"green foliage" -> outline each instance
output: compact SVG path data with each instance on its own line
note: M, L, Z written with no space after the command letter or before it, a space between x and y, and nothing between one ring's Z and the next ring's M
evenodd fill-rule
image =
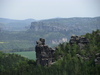
M19 55L15 54L7 54L0 52L0 75L99 75L100 73L100 64L96 65L95 64L94 60L95 58L95 54L99 52L100 54L100 40L99 42L100 38L100 35L97 34L100 33L100 30L96 30L98 31L93 31L92 34L87 33L89 34L83 35L86 37L90 40L90 43L85 46L84 50L80 50L80 48L75 44L71 45L68 43L63 43L58 45L55 54L56 61L55 64L52 65L47 67L47 66L36 65L36 61L32 60L30 60ZM77 54L80 54L80 57L77 56ZM84 59L87 58L90 57L89 59Z

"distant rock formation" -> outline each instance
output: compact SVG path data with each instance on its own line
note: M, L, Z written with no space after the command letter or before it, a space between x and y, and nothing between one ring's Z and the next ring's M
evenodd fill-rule
M46 45L45 44L45 39L40 38L38 41L36 41L37 44L35 48L36 54L36 63L41 65L44 66L48 66L54 62L54 55L55 49L53 49L49 47Z
M87 32L91 32L93 30L100 29L100 17L90 18L83 18L78 17L74 18L59 18L49 19L36 21L31 23L30 30L37 31L43 31L41 30L48 31L57 32L61 32L65 34L67 34L63 32L72 32L70 33L69 34L73 33L71 34L76 34L77 33L81 35L82 34Z
M69 41L68 40L67 38L61 38L60 40L58 39L51 40L53 41L50 43L54 44L57 44L65 42Z
M71 38L69 42L71 45L75 43L76 44L81 48L79 49L84 49L84 46L89 43L89 40L87 38L79 36L71 36Z
M62 31L67 31L67 29L66 28L62 28L53 24L56 24L54 23L41 22L43 21L39 22L32 22L31 25L30 29L33 29L35 31L44 31L42 30L49 31L55 31L53 32ZM57 24L58 24L58 23L57 22Z

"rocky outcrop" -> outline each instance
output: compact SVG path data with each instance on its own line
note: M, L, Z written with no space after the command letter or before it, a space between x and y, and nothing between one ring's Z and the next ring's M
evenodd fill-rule
M45 44L45 39L40 38L40 40L36 42L37 44L35 48L36 54L36 63L41 65L44 66L48 66L54 63L54 54L55 50L51 48L46 45Z
M95 61L94 59L96 65L100 64L100 53L96 53L95 57Z
M77 44L80 48L81 50L85 48L83 47L89 43L89 40L87 38L79 36L71 36L71 38L69 42L72 46L72 44Z
M89 61L90 59L90 57L83 56L79 54L76 54L76 55L79 59L83 59L85 61Z

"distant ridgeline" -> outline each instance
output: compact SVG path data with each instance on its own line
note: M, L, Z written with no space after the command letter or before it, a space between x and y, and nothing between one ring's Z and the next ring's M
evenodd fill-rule
M29 30L28 30L31 34L32 32L37 34L36 37L41 38L39 37L43 36L43 38L47 39L47 44L52 45L50 44L55 45L56 45L60 43L69 41L70 40L70 36L74 35L72 34L79 35L83 35L87 33L87 32L90 33L94 30L99 29L100 29L100 17L88 18L79 18L75 17L77 18L58 18L43 20L32 22Z
M58 18L45 20L35 21L37 22L32 22L31 25L30 29L34 31L47 31L51 32L49 31L54 32L59 32L64 33L65 32L69 32L69 31L74 34L76 33L80 34L78 33L84 33L89 32L96 29L100 29L100 17L96 17L94 18Z

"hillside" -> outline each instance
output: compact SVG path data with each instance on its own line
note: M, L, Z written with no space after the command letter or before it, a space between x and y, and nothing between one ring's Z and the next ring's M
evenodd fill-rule
M29 20L28 23L30 22L29 26L28 26L28 29L26 31L4 31L1 29L1 31L0 31L0 41L1 43L0 43L0 50L4 51L4 50L13 50L13 51L24 51L24 50L26 51L26 50L30 50L30 49L33 50L35 45L35 41L42 37L42 38L45 38L47 41L46 42L49 45L53 47L56 45L60 43L69 41L71 35L82 35L86 33L91 33L93 30L100 29L100 17L94 17L94 18L54 18L54 19L40 20L40 21L36 21L31 23L32 20L31 21ZM18 26L16 26L17 25L17 23L15 22L15 20L12 21L12 20L10 21L10 25L11 23L16 23L16 24L14 24L16 27L22 26L22 28L26 26L23 26L23 25L26 25L26 24L23 24L23 25L19 24L19 23L21 23L22 21L17 21L18 22ZM5 23L7 23L8 24L9 22L8 20L5 20ZM27 20L25 21L24 19L23 23L26 23L27 22ZM14 30L17 30L13 28L12 24L11 26ZM2 27L4 24L1 24ZM20 29L19 27L18 29ZM2 21L4 23L3 21ZM29 27L29 26L31 26ZM1 21L0 21L1 22ZM28 25L28 24L27 24ZM21 30L22 30L22 29Z
M58 18L45 20L34 22L31 23L31 25L30 29L32 30L33 29L35 31L43 31L58 32L65 32L65 33L69 31L72 31L69 33L76 34L74 33L81 34L88 32L91 32L93 30L100 29L100 17L96 17L94 18Z
M100 17L96 17L94 18L58 18L45 20L35 21L37 22L32 22L31 25L30 30L29 28L28 33L34 33L37 38L38 38L42 37L46 39L48 44L53 43L51 44L56 44L64 42L69 41L70 36L73 35L82 35L87 33L91 33L93 30L100 29Z
M87 35L81 35L87 38L88 40L89 38L89 42L85 47L84 45L84 49L80 49L78 45L74 43L72 46L70 43L66 42L58 45L55 53L55 58L56 60L54 64L50 66L44 66L38 65L37 66L36 61L27 59L18 55L14 54L7 54L0 52L0 75L7 75L5 74L10 75L99 75L100 73L100 30L95 30L97 31L93 31L90 35L90 33L85 34ZM59 55L62 55L60 59L59 56Z

